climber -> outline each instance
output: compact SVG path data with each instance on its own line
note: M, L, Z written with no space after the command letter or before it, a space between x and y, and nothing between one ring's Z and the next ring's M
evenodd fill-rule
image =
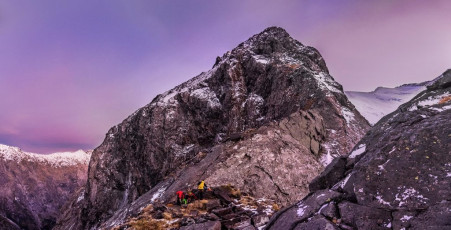
M196 195L193 193L191 189L189 189L187 193L187 197L186 195L188 202L189 203L190 203L197 199Z
M200 180L202 181L198 183L198 192L199 198L201 201L204 197L203 198L204 193L204 189L207 189L208 187L204 181L205 180Z
M182 200L186 199L185 198L185 195L183 191L178 191L176 192L177 198L177 205L181 205L182 204Z

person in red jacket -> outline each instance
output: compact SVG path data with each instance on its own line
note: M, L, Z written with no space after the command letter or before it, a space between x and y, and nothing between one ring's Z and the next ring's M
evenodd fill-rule
M176 192L177 198L177 205L181 205L182 203L182 201L185 197L185 195L183 191L178 191Z

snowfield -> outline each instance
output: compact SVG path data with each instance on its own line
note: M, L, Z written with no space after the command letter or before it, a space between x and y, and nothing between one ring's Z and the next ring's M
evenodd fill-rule
M54 167L62 167L75 165L80 164L88 164L91 156L92 151L86 151L80 150L73 152L60 152L49 154L41 154L25 152L19 148L0 144L0 160L21 162L23 160L35 162L45 163L49 164Z
M402 104L410 100L422 91L426 89L426 86L421 84L414 84L410 85L405 85L394 88L390 88L380 87L375 90L371 92L366 92L346 91L345 93L349 100L354 104L357 109L370 123L372 125L376 124L382 117L394 111Z

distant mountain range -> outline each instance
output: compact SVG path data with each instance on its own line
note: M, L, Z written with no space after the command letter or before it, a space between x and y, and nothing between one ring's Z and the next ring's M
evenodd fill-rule
M394 111L402 104L408 101L417 95L417 94L426 89L427 86L432 84L440 78L439 77L431 81L428 81L420 83L405 84L394 88L380 87L371 92L345 91L345 93L348 98L354 105L361 114L373 125L377 123L381 118L390 113Z
M51 229L54 225L62 207L86 181L88 165L92 151L83 151L56 153L45 155L25 152L18 148L0 144L0 229Z

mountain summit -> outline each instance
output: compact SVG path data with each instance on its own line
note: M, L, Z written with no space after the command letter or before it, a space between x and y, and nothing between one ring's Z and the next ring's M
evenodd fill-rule
M89 167L88 183L77 199L73 201L60 219L56 229L88 229L102 227L110 228L124 222L128 216L135 215L144 207L156 201L170 202L176 191L192 187L202 178L211 186L230 184L255 197L268 197L284 205L301 198L308 193L307 184L335 157L347 153L360 139L369 127L368 123L348 100L339 84L330 76L323 58L316 49L304 45L294 39L282 28L272 27L252 37L217 59L212 69L158 96L149 104L138 110L118 125L109 130L103 143L94 150Z

